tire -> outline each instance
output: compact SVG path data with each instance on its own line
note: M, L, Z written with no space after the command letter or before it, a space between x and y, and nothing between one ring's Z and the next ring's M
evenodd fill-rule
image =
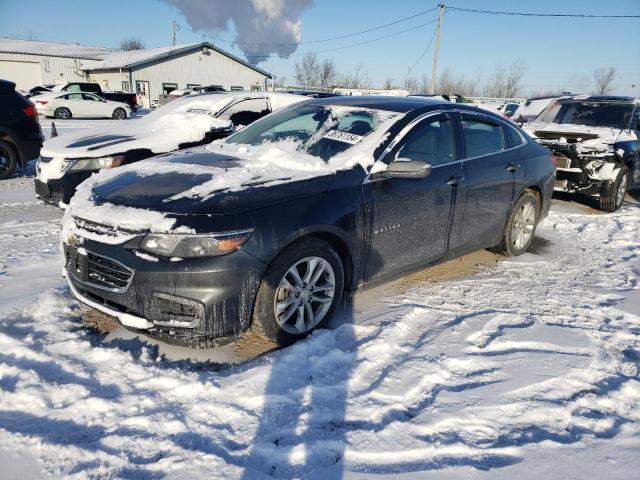
M126 111L122 108L119 107L115 109L112 115L112 118L120 120L126 119L127 117Z
M604 182L600 189L599 200L599 206L601 210L608 212L614 212L622 206L629 184L629 171L628 167L623 165L619 170L615 180Z
M492 249L493 252L507 257L518 256L526 252L531 245L539 219L541 207L537 198L531 191L526 190L520 197L514 205L508 217L500 244ZM521 238L518 232L524 236Z
M18 155L13 145L5 141L0 140L0 181L11 177L15 173L18 163Z
M250 332L278 345L288 345L306 337L309 333L325 324L333 314L342 297L344 282L344 272L341 258L329 244L321 240L309 237L293 243L277 256L268 269L259 287L254 306ZM306 287L294 286L291 272L295 267L300 279ZM318 259L316 268L311 270L311 278L307 286L308 270L314 259ZM322 266L320 277L314 283L313 278L318 272ZM276 318L276 311L286 305L290 306L281 310L281 314ZM333 282L334 288L333 293L325 289ZM308 322L300 322L301 310L304 318ZM287 282L291 289L283 286L283 282ZM309 308L314 315L309 315ZM289 313L288 321L284 321Z
M70 110L68 108L64 107L60 107L56 109L54 113L54 117L58 119L70 119L72 118L72 114Z

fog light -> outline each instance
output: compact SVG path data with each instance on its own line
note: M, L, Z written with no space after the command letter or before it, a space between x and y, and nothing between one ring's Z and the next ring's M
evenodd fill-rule
M154 324L164 326L187 328L195 328L204 317L204 305L198 301L155 291L152 295L152 303L151 307L152 313L150 317Z

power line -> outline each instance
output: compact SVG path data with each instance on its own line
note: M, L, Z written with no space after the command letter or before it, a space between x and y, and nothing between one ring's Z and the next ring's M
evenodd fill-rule
M533 17L561 17L584 18L640 18L640 15L607 15L585 14L546 13L511 12L503 11L497 11L480 9L460 8L462 7L447 6L447 11L455 11L467 13L489 14L494 15L520 16Z
M252 46L296 46L306 44L314 44L323 43L336 40L348 38L372 32L413 19L434 11L439 8L436 5L435 7L421 11L409 16L381 25L357 32L322 39L289 43L261 43L245 42L225 39L210 35L206 35L208 38L225 43ZM180 25L181 27L194 33L200 35L200 32L197 32L186 26Z
M407 72L408 77L411 72L418 64L423 58L431 46L435 38L437 31L438 30L434 30L434 32L428 44L414 64L409 68Z
M303 52L304 53L294 53L289 56L303 56L312 53L319 54L332 52L346 49L368 44L396 36L405 33L416 30L428 25L435 23L438 19L435 19L407 29L401 30L397 32L365 41L329 49ZM268 55L248 55L254 58L265 59L276 57L278 56L274 54ZM186 29L197 35L201 35L199 33L189 29ZM213 38L208 36L206 37Z

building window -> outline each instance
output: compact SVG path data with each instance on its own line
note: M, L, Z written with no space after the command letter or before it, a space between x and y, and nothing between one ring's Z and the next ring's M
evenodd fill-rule
M231 86L230 89L232 91L242 91L243 89L243 87L241 86Z
M163 83L162 86L162 93L164 94L168 94L172 91L177 89L178 88L178 84L176 83Z
M130 92L130 85L129 81L122 81L121 83L121 87L123 92Z
M195 87L199 87L202 85L198 84L187 84L187 88L190 89L194 88Z
M261 85L252 85L251 87L251 91L261 91L262 89Z

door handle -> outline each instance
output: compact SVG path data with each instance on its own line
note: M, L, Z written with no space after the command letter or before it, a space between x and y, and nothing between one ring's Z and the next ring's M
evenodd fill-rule
M509 163L506 168L506 170L511 172L515 172L520 166L519 164L511 163Z
M459 184L462 179L462 177L451 176L446 183L447 183L447 185L454 187L459 185Z

